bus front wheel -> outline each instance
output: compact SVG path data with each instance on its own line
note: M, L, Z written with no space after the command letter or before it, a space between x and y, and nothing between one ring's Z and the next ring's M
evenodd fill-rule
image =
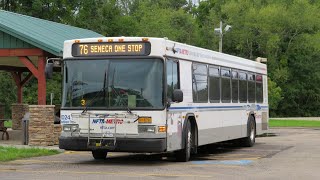
M191 153L191 151L193 143L193 134L191 128L191 124L189 120L188 120L186 125L184 141L185 141L185 147L182 149L176 152L175 157L176 155L176 160L181 162L185 162L189 161Z
M99 160L103 159L107 159L106 158L108 152L104 150L92 150L92 154L94 159L98 160L101 159Z

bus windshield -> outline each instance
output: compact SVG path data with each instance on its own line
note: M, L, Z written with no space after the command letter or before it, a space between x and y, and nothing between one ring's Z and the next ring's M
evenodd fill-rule
M106 59L100 60L65 60L64 65L64 83L62 107L79 107L111 109L156 109L163 108L163 61L159 59Z

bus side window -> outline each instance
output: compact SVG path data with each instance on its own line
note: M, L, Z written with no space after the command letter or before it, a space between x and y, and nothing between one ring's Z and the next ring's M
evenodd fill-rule
M209 92L210 102L219 103L220 101L220 71L219 67L211 66L209 66Z
M238 72L234 70L232 70L232 75L231 73L232 77L232 102L237 103L239 98L239 81Z
M172 98L174 89L180 89L179 80L179 70L178 61L172 60L173 59L168 59L167 62L166 67L167 65L167 99L169 99L169 101L172 101Z
M208 102L208 85L207 80L208 82L207 71L207 65L203 64L192 63L192 70L193 92L193 102L200 102L204 103Z
M263 86L262 79L262 75L256 75L256 99L257 103L262 103L263 101Z
M231 82L230 82L231 80L230 69L221 69L221 98L222 102L226 103L231 102Z
M248 74L248 101L251 103L255 103L255 75L253 74Z
M239 99L241 103L247 103L247 74L243 72L240 72L239 75Z

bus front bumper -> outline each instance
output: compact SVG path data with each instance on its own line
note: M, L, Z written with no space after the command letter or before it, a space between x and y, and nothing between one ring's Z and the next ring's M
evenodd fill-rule
M153 139L147 138L117 138L116 141L116 146L111 149L105 148L109 150L107 151L122 152L142 152L146 153L157 152L165 152L166 150L166 139L164 138ZM60 136L59 141L59 148L61 149L77 151L89 151L102 147L96 147L88 146L88 138L86 137L66 137ZM91 140L90 144L94 144L100 141L98 140ZM105 140L108 141L113 142L113 140Z

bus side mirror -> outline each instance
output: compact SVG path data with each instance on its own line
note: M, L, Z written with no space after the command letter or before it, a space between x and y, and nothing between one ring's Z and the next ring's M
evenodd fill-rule
M45 68L45 75L46 79L52 79L53 73L53 69L54 65L53 62L51 62L47 61Z
M45 68L45 75L46 79L52 79L53 73L53 68L56 67L61 67L61 63L62 59L60 58L51 58L47 59L47 62Z
M172 98L173 102L182 102L183 100L183 92L179 89L175 89L173 92L173 100Z

